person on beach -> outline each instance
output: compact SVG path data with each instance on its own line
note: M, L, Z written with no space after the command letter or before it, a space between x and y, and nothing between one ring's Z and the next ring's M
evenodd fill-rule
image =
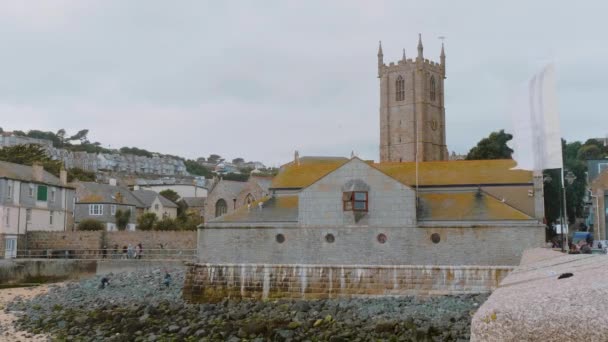
M128 250L127 246L123 246L123 252L122 259L127 259L128 255Z
M100 290L101 289L105 289L105 287L107 287L110 283L110 281L108 277L105 276L101 278Z
M172 278L168 271L167 270L164 278L163 283L167 289L170 286Z
M106 259L107 257L107 251L108 253L107 247L108 246L104 245L102 251L102 259Z
M119 255L118 252L118 248L119 248L118 244L115 244L113 248L113 254L112 258L115 259L117 259Z

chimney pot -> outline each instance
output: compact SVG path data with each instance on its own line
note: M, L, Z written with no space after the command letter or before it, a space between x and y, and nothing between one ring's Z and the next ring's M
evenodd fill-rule
M65 169L61 169L60 172L60 184L63 185L67 185L67 171Z

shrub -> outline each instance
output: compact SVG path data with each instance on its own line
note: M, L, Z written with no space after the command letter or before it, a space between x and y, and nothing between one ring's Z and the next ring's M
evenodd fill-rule
M138 230L142 230L147 231L154 229L154 228L157 223L158 219L156 213L152 213L148 212L150 213L145 213L141 215L141 216L137 218Z
M177 221L171 218L167 217L166 217L161 220L157 222L154 228L156 230L162 231L177 230L178 226Z
M93 219L85 219L78 224L78 230L83 231L100 231L105 229L105 225L103 222Z
M129 222L131 214L131 210L117 210L115 214L116 225L118 229L122 231L125 230Z

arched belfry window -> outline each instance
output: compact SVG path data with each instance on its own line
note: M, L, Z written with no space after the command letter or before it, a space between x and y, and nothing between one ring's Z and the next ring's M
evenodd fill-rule
M396 84L396 101L403 101L405 98L405 85L403 77L401 75L397 77Z
M227 204L225 200L224 199L220 199L216 202L215 209L215 217L218 217L226 213L227 211Z
M435 101L436 97L436 85L434 76L431 76L430 83L430 99L431 101Z

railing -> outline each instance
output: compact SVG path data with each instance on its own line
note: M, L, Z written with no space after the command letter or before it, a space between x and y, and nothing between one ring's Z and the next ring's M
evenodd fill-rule
M44 258L53 259L68 259L91 260L195 260L197 256L197 249L144 249L143 252L138 254L135 250L130 251L121 249L116 250L112 249L30 249L28 250L17 250L15 258L18 259Z

